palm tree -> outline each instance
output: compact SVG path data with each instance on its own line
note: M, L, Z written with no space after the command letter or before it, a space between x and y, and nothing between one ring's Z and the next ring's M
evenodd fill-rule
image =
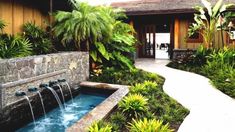
M104 13L98 8L91 6L86 3L81 3L74 0L69 1L71 2L73 9L71 12L63 11L58 11L55 16L55 24L53 30L56 36L61 37L61 41L63 44L73 42L80 51L80 49L85 50L89 50L90 45L105 38L110 38L110 37L112 33L112 24L110 23L111 17Z

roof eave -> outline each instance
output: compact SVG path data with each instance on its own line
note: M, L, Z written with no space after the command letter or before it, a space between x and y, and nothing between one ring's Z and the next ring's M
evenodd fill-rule
M128 11L127 9L126 13L128 16L132 16L143 15L154 15L169 14L182 14L189 13L193 13L197 12L193 9L176 9L172 10L149 10L133 11Z

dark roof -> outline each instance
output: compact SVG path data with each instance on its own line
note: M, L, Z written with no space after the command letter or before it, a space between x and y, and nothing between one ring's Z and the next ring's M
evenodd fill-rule
M165 14L184 13L192 13L196 11L192 8L195 7L197 5L202 5L201 0L134 0L136 1L119 2L115 2L110 5L114 7L119 7L125 9L128 16L129 15L140 15L159 14ZM224 0L225 3L235 3L235 0ZM218 0L211 0L212 3L214 3Z

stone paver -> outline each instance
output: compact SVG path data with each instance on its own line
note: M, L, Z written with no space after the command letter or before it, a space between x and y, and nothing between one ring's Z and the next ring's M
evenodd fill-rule
M178 131L179 132L235 132L235 100L224 94L215 88L210 84L210 80L202 76L192 73L170 68L165 66L169 61L167 60L142 59L141 59L137 59L135 64L137 68L143 69L143 70L151 72L156 73L166 78L163 88L166 93L184 106L190 110L190 114L185 118Z

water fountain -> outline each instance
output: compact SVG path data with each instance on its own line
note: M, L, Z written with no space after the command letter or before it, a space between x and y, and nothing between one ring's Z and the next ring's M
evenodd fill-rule
M46 88L50 90L54 96L56 100L59 105L61 111L63 114L63 106L60 99L58 95L54 89L48 86L50 85L46 84L40 84L40 86L38 87L42 88Z
M67 81L65 80L67 79L58 79L58 82L61 83L65 83L66 84L70 94L72 101L73 104L73 97L71 89Z
M28 92L37 92L37 93L39 96L40 100L43 110L43 112L46 118L46 114L45 107L43 101L42 95L41 95L40 91L37 91L39 90L35 87L29 87L28 90Z
M30 101L28 97L24 91L16 91L15 96L19 96L17 97L21 96L25 96L24 97L27 101L29 105L32 117L34 124L34 126L36 126L35 119L34 115L33 108Z
M64 102L65 104L65 99L64 94L62 88L58 83L58 81L49 81L49 87L57 86L59 89L62 97L63 103L65 105ZM65 107L65 106L64 106L64 107Z
M64 80L56 81L50 81L49 84L40 84L39 87L43 89L40 94L40 90L34 87L28 88L28 92L33 92L38 93L39 96L41 101L42 106L49 110L47 114L44 108L44 114L46 113L47 116L41 116L43 117L36 116L36 115L41 113L34 111L35 113L33 113L33 110L32 105L36 108L40 106L40 102L37 96L37 98L30 97L31 101L31 103L35 101L35 106L34 104L30 105L30 101L29 99L24 92L19 92L21 91L16 92L15 94L19 96L24 96L28 101L29 102L32 115L34 122L29 123L25 126L17 130L17 132L32 132L51 131L64 132L64 131L86 115L87 113L91 111L111 94L103 94L104 92L93 93L92 90L84 91L86 88L82 90L80 88L73 91L74 98L72 98L66 102L65 101L66 107L67 108L63 108L63 105L61 101L63 101L58 95L59 89L65 86L66 81L64 78ZM34 114L36 114L35 116L35 117L39 117L35 120L34 119ZM65 97L70 97L68 93L67 95L66 93ZM44 100L45 106L44 106L42 97L44 97ZM55 107L59 104L59 107L55 108ZM28 106L24 104L27 109ZM74 99L74 102L72 102L72 99ZM71 93L70 95L72 95L72 91ZM50 108L54 107L54 109ZM50 94L52 93L53 95Z

